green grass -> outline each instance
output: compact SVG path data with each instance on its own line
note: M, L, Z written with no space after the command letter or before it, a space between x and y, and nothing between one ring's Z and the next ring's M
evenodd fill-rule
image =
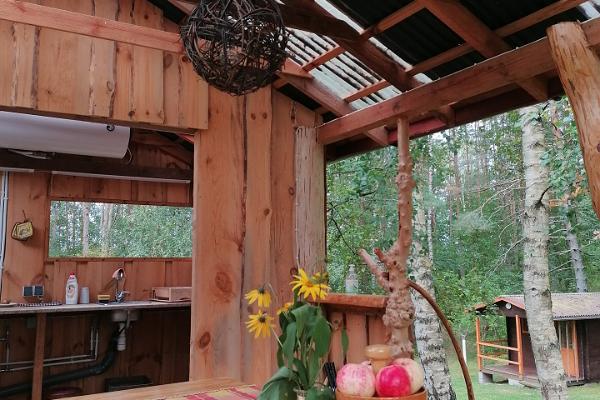
M481 385L478 382L477 366L475 360L469 360L469 369L473 383L475 394L477 400L540 400L541 396L539 390L535 389L510 386L506 383L498 383ZM569 400L596 400L600 399L600 384L587 384L583 386L573 387L569 387ZM450 366L453 384L457 395L457 399L462 400L467 399L466 390L458 361L455 358L450 361Z

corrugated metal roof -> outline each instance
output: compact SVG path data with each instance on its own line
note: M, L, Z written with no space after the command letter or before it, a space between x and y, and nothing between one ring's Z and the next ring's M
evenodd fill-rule
M594 319L600 318L600 292L595 292L591 293L552 293L552 309L554 320L571 320ZM509 303L515 307L525 310L524 295L510 295L508 296L501 296L495 299L494 304Z

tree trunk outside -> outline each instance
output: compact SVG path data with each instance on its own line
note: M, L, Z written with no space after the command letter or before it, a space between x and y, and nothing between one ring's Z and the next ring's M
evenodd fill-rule
M103 256L109 256L110 240L110 232L112 227L113 217L113 204L103 204L103 210L101 226L101 237L102 241L101 250Z
M89 256L89 223L90 203L83 203L82 208L82 256L85 257Z
M583 293L588 291L586 274L584 268L581 252L577 237L573 231L571 223L567 214L564 224L566 233L566 239L569 249L571 262L576 280L577 293Z
M428 393L428 400L455 400L457 397L451 385L451 381L440 321L434 311L426 300L412 290L412 297L415 308L414 330L418 353L425 372L425 387ZM414 219L414 228L415 232L413 246L412 273L414 281L421 286L435 298L435 292L432 274L432 263L422 244L428 235L428 231L422 193L418 190L415 194L415 201L417 210Z
M561 400L568 399L565 374L556 331L554 326L549 278L548 255L549 225L549 217L547 193L548 187L548 169L540 162L545 146L543 127L531 116L537 114L536 108L529 107L521 110L521 118L523 126L523 157L526 189L525 190L525 213L523 223L524 247L524 296L529 329L538 376L540 383L543 400Z

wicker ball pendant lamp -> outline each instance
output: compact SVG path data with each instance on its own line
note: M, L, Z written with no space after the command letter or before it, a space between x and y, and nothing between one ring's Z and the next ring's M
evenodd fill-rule
M253 92L270 83L276 73L282 66L287 56L286 50L288 35L278 6L275 0L199 0L195 9L181 28L180 34L188 57L199 75L210 84L233 95L242 95Z

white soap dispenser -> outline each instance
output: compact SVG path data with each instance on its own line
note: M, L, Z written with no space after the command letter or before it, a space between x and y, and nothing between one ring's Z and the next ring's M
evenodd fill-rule
M66 285L66 289L65 304L69 305L73 305L78 303L78 297L79 289L77 279L74 272L71 272L67 281Z

